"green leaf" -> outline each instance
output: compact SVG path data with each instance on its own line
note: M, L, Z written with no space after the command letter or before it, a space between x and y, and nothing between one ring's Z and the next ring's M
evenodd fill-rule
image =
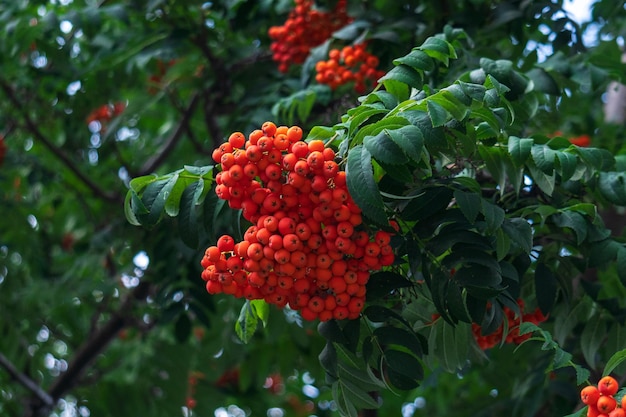
M626 206L626 174L622 172L599 172L598 187L603 197L607 199L611 203L622 206Z
M176 339L178 343L185 343L191 334L192 328L191 320L185 312L178 317L175 324L174 333Z
M401 214L402 218L406 220L414 220L418 221L423 220L437 213L446 209L453 195L453 191L446 187L436 186L423 189L418 197L408 202Z
M615 368L621 364L622 362L626 361L626 349L624 349L614 353L609 359L606 364L603 371L602 376L607 376L611 374Z
M468 192L457 190L454 193L454 197L460 209L465 217L470 223L474 223L479 212L481 208L481 196L474 192Z
M422 366L418 359L412 355L403 351L392 349L387 349L384 353L384 359L388 367L387 373L390 377L390 382L395 386L392 375L395 374L402 377L403 383L406 383L406 379L413 383L414 387L419 385L419 383L424 379L424 371ZM401 378L396 378L395 381L398 382ZM399 386L398 386L398 388L405 389Z
M391 138L390 131L384 128L381 132L374 136L365 136L363 140L363 144L368 151L376 160L389 165L397 165L406 164L408 160L407 156L397 144Z
M532 179L538 186L541 190L549 196L551 196L554 191L556 178L554 172L551 174L547 174L543 171L538 168L532 161L527 161L527 166L530 172L530 175Z
M262 299L250 300L250 305L253 313L256 317L260 319L264 327L266 327L268 322L270 309L269 304Z
M500 228L504 220L505 214L504 210L498 206L486 200L481 198L481 212L483 213L487 226L486 230L490 233L494 233L498 228Z
M546 145L538 145L536 144L531 147L531 154L536 166L542 171L546 174L552 174L554 170L555 166L555 160L557 152Z
M578 166L578 158L574 155L570 153L566 152L557 152L557 156L558 166L557 171L561 177L561 181L567 181L571 179L575 174Z
M360 408L371 409L375 409L379 407L379 405L373 397L369 394L368 390L373 391L386 386L383 384L379 385L371 383L365 384L358 384L353 382L355 379L350 376L346 378L346 374L343 374L344 378L340 377L338 381L348 399L351 403ZM357 378L356 382L360 382Z
M424 138L420 129L413 125L409 125L400 128L386 131L390 138L404 153L410 159L417 163L421 162L424 143Z
M447 66L449 62L449 58L456 58L456 52L451 44L441 38L432 36L426 39L422 45L418 49L423 51L431 57L441 62Z
M402 275L394 272L386 271L381 271L371 275L366 285L367 290L366 295L367 302L386 297L393 291L402 288L412 287L414 284Z
M348 189L356 204L361 208L363 215L379 225L383 226L387 226L388 220L385 210L383 201L373 176L373 169L371 161L371 156L367 149L362 145L358 145L350 150L348 154L348 160L346 168L347 182Z
M433 70L435 66L433 60L429 55L422 51L416 48L414 48L411 52L403 57L394 60L392 64L397 65L403 64L422 71L429 71Z
M538 305L544 315L548 315L552 309L556 298L557 290L557 283L556 278L553 273L544 263L541 262L537 264L535 272L535 280L536 296Z
M339 381L335 381L332 386L332 395L333 399L337 406L339 412L342 417L358 417L358 413L356 407L348 396L345 391L345 386L339 383Z
M251 339L255 332L258 326L258 317L253 308L250 300L246 300L240 311L238 319L235 325L235 329L236 333L240 340L244 343L248 343Z
M422 73L407 65L401 64L388 71L389 72L379 79L379 81L386 85L387 81L394 81L402 83L417 89L421 89L423 85L423 78Z
M588 363L590 368L595 369L597 362L597 353L604 340L604 336L606 335L606 324L600 315L596 314L589 318L583 329L580 337L581 345L581 349L586 362Z
M410 330L400 328L393 326L382 326L374 330L374 335L382 346L387 346L394 345L401 346L405 348L417 357L421 357L424 354L421 342L417 337L415 333Z
M504 150L498 147L488 147L480 144L478 148L481 158L485 161L486 167L496 183L500 188L500 194L504 193L506 178L504 169L505 155Z
M428 113L431 119L433 127L438 127L443 126L447 122L448 118L448 113L446 109L441 105L432 100L428 100L427 103Z
M534 140L529 138L521 138L514 136L510 136L508 139L508 150L512 160L516 166L522 166L526 161L531 154L531 150L533 146Z
M565 228L569 228L573 230L576 236L577 240L577 244L579 245L585 240L587 236L587 232L588 228L587 223L583 216L577 212L568 210L563 210L558 213L552 216L555 225L559 227Z
M334 345L331 341L327 341L324 348L323 348L318 357L320 363L325 371L331 376L336 377L338 364L337 357L337 353Z
M147 215L139 217L144 225L149 226L153 226L159 221L163 214L166 203L172 190L177 182L179 177L177 172L163 178L150 183L146 188L142 196L142 202L149 211Z
M204 188L204 180L200 179L185 188L180 199L180 207L178 219L178 225L181 237L185 244L192 248L197 248L198 242L198 233L199 229L198 218L198 213L197 196L198 192L202 192Z
M455 119L461 121L464 119L469 110L467 106L453 94L454 88L455 87L459 88L454 84L447 89L443 89L431 96L427 98L428 102L434 102L443 108ZM467 98L464 95L463 98Z
M508 235L510 239L520 247L525 253L530 254L533 244L533 233L531 225L523 218L511 218L505 220L502 225L502 230Z
M626 286L626 247L620 246L617 251L616 260L616 267L617 273L622 285Z

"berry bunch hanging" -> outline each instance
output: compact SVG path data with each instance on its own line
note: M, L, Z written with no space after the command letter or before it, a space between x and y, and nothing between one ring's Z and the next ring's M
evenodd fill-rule
M126 102L117 102L113 104L108 103L101 106L97 108L90 112L86 119L87 126L94 122L99 122L99 128L98 130L104 133L106 129L106 125L116 116L120 114L125 110L126 106Z
M367 86L376 84L378 79L382 77L386 72L377 69L380 60L374 55L366 51L366 43L360 43L353 46L346 46L340 50L338 49L332 49L329 53L329 60L317 62L315 67L316 71L316 81L321 84L329 85L333 90L342 85L354 82L354 88L357 93L362 94L367 91Z
M619 384L617 380L610 376L605 376L599 380L597 386L591 385L587 386L581 390L580 394L582 402L588 406L586 416L591 417L626 417L626 395L623 395L619 401L615 396L618 392L619 388Z
M210 294L224 293L249 299L261 299L281 307L286 306L299 311L305 320L353 319L358 317L363 307L370 272L392 264L394 256L390 243L391 235L385 231L367 232L362 223L361 211L351 198L346 185L346 175L335 160L335 152L320 140L302 141L303 131L299 126L288 127L267 122L247 137L237 131L211 155L221 168L216 177L216 194L234 209L242 209L242 216L252 224L245 232L243 241L237 242L229 235L220 236L216 246L207 247L201 263L207 290Z
M283 26L272 26L267 33L272 40L271 49L274 61L278 63L280 72L287 72L291 64L302 64L312 48L318 46L324 42L337 30L341 28L352 20L347 13L347 0L338 0L334 8L328 12L319 11L313 8L314 0L295 0L296 6L290 13Z
M479 347L483 350L489 349L503 342L508 343L520 344L524 341L531 337L531 333L520 335L519 327L522 322L529 322L538 324L546 320L546 316L544 316L539 308L535 309L532 313L525 313L520 316L516 314L513 310L505 306L503 310L507 324L506 328L503 322L494 333L483 335L481 326L475 323L472 324L472 331L475 339ZM524 310L524 302L521 298L517 300L520 312ZM508 333L504 334L504 328L508 329Z

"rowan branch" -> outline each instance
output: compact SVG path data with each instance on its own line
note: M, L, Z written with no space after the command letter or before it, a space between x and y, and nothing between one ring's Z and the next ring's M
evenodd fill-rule
M71 159L59 148L54 145L40 130L36 122L32 120L21 101L17 97L12 88L4 79L0 78L0 86L5 93L9 100L20 113L25 124L25 128L40 142L58 159L83 183L97 196L107 201L116 202L120 202L120 196L116 193L110 193L101 188L97 183L93 181L77 167Z
M189 122L199 100L200 96L196 93L192 97L189 104L184 112L178 125L171 134L170 136L152 158L149 158L140 169L138 176L148 175L156 170L166 159L187 130L188 128Z
M10 360L0 353L0 365L8 372L12 379L18 382L34 394L40 402L44 404L48 407L52 407L55 402L52 396L51 396L42 389L39 384L34 381L29 377L17 369Z
M144 300L148 294L150 287L149 282L142 282L132 290L124 299L119 307L112 315L110 319L79 347L68 366L67 371L59 375L49 388L47 395L55 402L76 385L86 369L118 334L120 330L128 326L132 321L130 313L134 303L138 300ZM46 414L48 403L43 403L33 415Z

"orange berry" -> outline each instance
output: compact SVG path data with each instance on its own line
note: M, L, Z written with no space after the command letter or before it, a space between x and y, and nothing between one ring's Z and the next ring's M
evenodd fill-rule
M602 413L607 414L614 410L617 406L617 402L612 395L601 395L596 404L597 409Z
M598 389L601 394L606 395L612 395L616 394L619 388L619 385L616 379L610 376L605 376L599 380L598 385Z
M597 387L591 385L582 389L580 393L581 399L583 403L588 405L592 404L595 405L600 397L600 393Z

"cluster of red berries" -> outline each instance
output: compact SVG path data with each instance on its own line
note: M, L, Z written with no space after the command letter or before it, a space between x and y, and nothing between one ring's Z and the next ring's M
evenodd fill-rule
M108 103L101 106L90 112L86 119L87 126L94 122L99 122L99 129L102 133L106 130L106 126L109 121L120 114L125 110L126 106L126 102L117 102L113 104Z
M5 142L4 138L1 134L0 137L0 166L3 163L6 155L7 150L7 146Z
M379 60L376 56L367 52L365 43L361 43L353 46L346 46L340 50L338 49L332 49L329 53L329 60L317 62L315 68L317 73L315 78L318 83L329 85L332 90L342 85L354 82L357 93L362 94L366 92L367 84L375 85L379 79L386 73L382 70L378 70Z
M268 34L272 40L271 49L274 61L279 64L278 69L282 72L287 72L291 64L302 64L312 48L324 43L336 30L341 28L352 20L347 13L347 0L338 0L334 8L329 13L313 9L314 0L295 0L296 6L290 13L284 25L270 27Z
M488 335L482 335L481 330L481 326L475 323L472 324L472 330L479 347L483 350L489 349L499 344L504 340L507 343L519 344L531 337L530 333L520 335L519 327L522 322L530 322L535 324L539 324L547 319L538 307L531 313L526 313L519 316L512 310L508 307L504 307L503 311L508 322L508 332L505 336L504 331L505 327L503 322L496 331ZM520 312L524 310L524 302L521 298L517 300Z
M213 159L222 166L216 177L216 192L219 198L227 200L232 209L242 209L243 217L253 224L245 232L243 241L236 243L230 235L220 236L216 246L208 247L201 263L204 270L202 274L209 294L225 293L249 299L261 299L280 307L287 306L300 312L304 320L354 319L358 317L364 305L366 286L371 272L394 263L394 254L390 244L391 234L382 230L369 234L362 225L361 211L348 192L345 174L335 160L335 152L320 140L302 141L303 131L299 126L286 127L267 122L247 137L237 131L212 153Z
M199 380L204 378L206 376L202 372L196 371L192 371L188 377L188 382L187 393L185 403L186 407L190 410L192 410L197 406L197 402L195 398L196 388Z
M622 396L619 402L615 397L619 389L619 385L616 379L610 376L606 376L600 379L597 386L590 385L582 389L580 393L582 402L588 406L587 417L626 417L626 395Z

